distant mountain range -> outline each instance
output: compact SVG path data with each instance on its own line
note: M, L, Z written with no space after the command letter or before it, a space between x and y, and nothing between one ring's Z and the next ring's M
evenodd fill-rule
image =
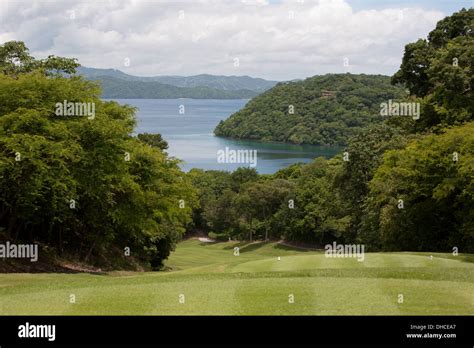
M252 98L261 93L271 88L279 82L275 81L270 81L259 78L254 78L247 76L221 76L204 74L186 77L184 76L159 76L145 77L129 75L119 70L113 69L98 69L94 68L80 67L77 74L84 76L87 80L96 80L101 82L103 93L102 97L107 98L122 98L126 99L137 98L161 99L178 98L213 99L243 99Z

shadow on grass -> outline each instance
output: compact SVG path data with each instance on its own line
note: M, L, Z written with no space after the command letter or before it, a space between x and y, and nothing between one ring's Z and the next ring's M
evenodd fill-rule
M462 255L461 258L462 262L465 262L474 263L474 255L470 254L472 255Z
M273 249L278 250L284 251L307 252L311 252L318 251L318 249L312 248L303 247L303 246L290 245L282 243L277 243L273 240L274 241L267 241L245 242L235 242L235 244L225 246L222 250L230 250L236 247L240 247L240 252L248 252L257 250L263 247L268 244L273 244Z
M316 251L315 249L311 249L294 246L287 245L279 243L277 243L276 245L275 243L274 249L279 250L289 251L306 252L312 252Z
M199 242L199 246L208 246L215 245L219 243L219 241L214 241L212 242Z
M433 252L432 255L439 258L447 259L452 260L456 260L461 262L474 263L474 254L464 253L459 253L458 255L454 255L447 253L445 253ZM400 253L409 253L415 255L426 257L427 255L432 254L429 252L403 251Z
M239 248L241 253L249 252L257 250L272 242L262 242L264 241L260 242L247 243Z
M239 247L239 249L240 253L249 252L257 250L268 244L272 243L273 242L258 241L256 242L237 242L234 244L226 246L222 249L226 250L230 250L236 248L234 247Z

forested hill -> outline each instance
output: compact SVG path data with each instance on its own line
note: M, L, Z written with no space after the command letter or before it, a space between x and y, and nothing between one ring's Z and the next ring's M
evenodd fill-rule
M346 74L330 74L308 78L303 81L279 83L271 89L251 100L244 108L232 115L226 121L221 121L214 131L216 135L234 138L256 139L266 141L288 142L293 143L345 145L349 137L353 135L362 128L374 123L382 122L384 118L380 115L380 104L389 100L403 99L407 95L403 89L390 84L390 76L357 74Z
M100 82L102 89L102 97L107 98L153 98L157 99L176 98L221 99L242 99L252 98L274 86L278 82L245 76L223 76L203 74L192 76L134 76L115 69L100 69L84 67L79 67L76 72L89 80L95 80Z
M102 98L109 98L140 99L140 98L151 99L187 98L202 99L245 99L255 97L259 93L251 90L222 90L205 86L193 87L179 87L161 83L154 81L130 81L112 77L103 76L97 78L102 88Z
M248 90L256 92L262 92L267 90L277 84L277 81L273 81L247 76L230 76L203 74L191 76L169 76L165 75L155 76L136 76L127 74L119 70L113 69L103 69L84 67L77 68L77 73L82 75L88 79L95 79L105 77L111 77L129 81L155 82L180 87L208 87L223 90L235 91L242 90Z

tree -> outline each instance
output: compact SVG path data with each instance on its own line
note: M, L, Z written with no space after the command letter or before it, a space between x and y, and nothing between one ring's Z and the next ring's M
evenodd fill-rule
M364 214L364 207L367 196L369 192L369 183L375 172L382 162L383 155L387 150L394 149L401 149L406 145L407 137L400 129L385 124L381 124L366 128L359 134L353 137L349 140L349 144L345 152L348 160L343 162L343 166L341 172L335 177L334 190L340 190L343 200L349 203L349 210L351 217L350 240L354 242L359 234L364 233L361 229L360 224Z
M274 215L282 205L288 205L288 198L292 192L293 186L291 182L281 179L275 179L266 181L254 182L245 186L242 193L246 197L251 197L251 199L244 201L250 206L246 209L252 209L253 213L252 216L262 221L265 229L265 235L264 240L268 240L270 235L270 225Z
M392 78L392 84L404 84L414 96L421 98L422 112L420 119L416 126L416 131L423 131L438 126L452 125L470 121L474 112L474 99L472 71L474 64L474 34L472 30L474 26L474 9L462 10L438 22L436 28L430 32L426 40L421 39L405 46L405 51L400 68Z
M229 172L212 170L206 171L199 169L193 168L186 174L196 191L199 203L193 211L193 219L195 227L201 230L207 230L214 225L211 221L211 218L216 210L216 202L221 195L227 190L232 190L232 184ZM214 231L218 233L221 231Z
M230 174L230 179L232 183L232 187L235 192L238 192L244 183L251 182L258 180L259 176L255 168L250 168L240 167Z
M474 175L474 123L470 122L464 125L445 130L441 135L429 134L414 140L404 149L386 151L383 163L376 171L369 185L370 191L367 203L364 227L373 233L370 243L385 250L450 251L455 247L466 252L474 252Z
M76 68L80 66L75 58L69 58L59 57L51 55L47 59L38 60L29 55L29 50L23 42L19 41L9 41L0 46L0 72L6 75L17 76L21 74L28 73L38 69L43 71L47 75L57 75L63 73L72 74L76 72Z
M88 262L114 267L111 261L124 258L123 248L129 247L135 260L155 267L161 267L163 262L191 222L191 211L197 203L195 191L175 160L171 159L158 146L151 147L132 136L135 125L135 109L99 99L100 90L96 84L76 76L68 77L44 73L53 68L64 69L57 61L41 62L41 68L34 70L37 61L28 58L24 44L10 44L2 47L2 66L8 73L0 73L0 225L5 227L6 237L16 241L36 241L54 251L82 259ZM55 104L65 101L93 104L95 112L93 119L79 115L65 117L57 114Z
M207 204L206 205L203 214L209 228L219 234L226 234L227 236L231 236L235 235L236 229L236 222L238 215L233 204L235 198L237 194L233 191L229 189L226 189L218 196Z
M426 96L424 102L432 107L431 109L437 114L433 116L443 124L458 124L472 120L474 112L474 79L472 71L474 68L474 36L460 36L447 42L445 46L436 51L431 60L427 73L430 78L430 82L433 86L428 96Z
M434 49L430 46L426 40L420 39L416 42L405 45L405 51L400 68L394 75L392 78L392 84L404 84L409 89L410 93L422 97L429 93L431 87L427 73L427 69L429 65L429 60L433 53Z
M168 149L168 143L162 138L161 134L160 134L141 133L137 135L137 138L141 141L151 146L154 146L160 149L160 150L164 150Z
M241 218L239 219L240 225L238 230L243 232L247 232L249 237L248 241L252 242L254 233L255 233L254 228L253 219L254 221L254 214L253 197L250 196L248 192L244 191L237 195L234 200L233 204L239 212Z
M342 164L339 158L329 160L319 157L311 163L304 165L294 171L291 181L294 185L294 189L290 198L293 202L292 206L286 201L275 215L275 225L285 239L295 241L314 242L322 244L336 240L344 241L348 232L350 217L347 212L348 211L347 202L342 200L339 188L333 184L341 169Z

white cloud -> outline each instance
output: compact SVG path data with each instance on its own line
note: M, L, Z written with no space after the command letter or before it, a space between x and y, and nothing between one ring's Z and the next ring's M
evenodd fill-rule
M306 77L329 72L357 72L391 74L398 68L405 44L425 36L445 14L417 7L354 11L345 0L296 1L289 0L274 4L260 0L232 1L148 1L142 0L114 1L51 1L25 2L0 0L0 41L15 39L25 41L35 56L45 56L51 54L77 57L84 66L115 68L137 75L192 75L202 73L233 75L248 75L281 80ZM234 58L239 58L240 67L234 67ZM349 61L349 67L342 66L345 56ZM123 66L126 58L130 59L130 67Z

